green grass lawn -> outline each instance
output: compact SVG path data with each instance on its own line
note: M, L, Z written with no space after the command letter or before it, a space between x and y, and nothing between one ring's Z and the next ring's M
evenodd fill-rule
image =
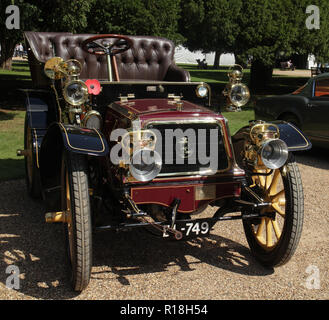
M248 125L250 120L254 120L255 119L254 115L254 111L253 108L248 107L244 108L243 108L241 112L222 112L223 116L228 120L228 123L231 135L232 135L238 131L238 130L244 126Z
M25 111L19 110L8 110L0 109L0 181L11 179L15 179L24 177L24 158L16 156L16 149L23 149L24 145L23 139L24 123Z
M23 107L22 99L23 95L18 92L17 89L31 87L32 83L31 80L29 67L27 61L13 61L12 71L0 69L0 85L2 89L1 91L0 106L0 181L11 179L24 178L24 157L16 157L16 150L24 147L23 137L24 133L24 123L25 111Z
M210 65L207 69L198 69L196 65L180 64L179 66L190 72L192 82L193 81L201 81L206 82L210 84L221 84L225 85L228 81L228 75L227 75L230 67L226 66L222 66L221 65L219 69L212 69ZM250 69L245 69L243 70L244 74L243 82L248 83L250 74Z
M31 80L30 72L29 67L27 61L13 61L12 68L12 70L6 70L0 69L0 79L5 81L7 80L12 81L23 80L27 80L27 81Z

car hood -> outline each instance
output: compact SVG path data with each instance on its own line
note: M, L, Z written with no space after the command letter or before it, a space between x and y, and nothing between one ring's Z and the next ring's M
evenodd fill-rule
M134 118L138 118L143 121L154 119L181 118L215 118L222 117L221 115L211 110L196 104L190 102L185 100L181 100L182 105L180 109L177 103L174 99L134 99L132 100L115 102L116 106L129 115Z

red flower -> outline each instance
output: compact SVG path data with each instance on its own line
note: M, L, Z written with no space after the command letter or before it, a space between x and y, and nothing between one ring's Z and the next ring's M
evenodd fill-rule
M97 95L99 94L101 90L101 86L99 81L96 79L89 79L85 82L88 88L88 93L90 94Z

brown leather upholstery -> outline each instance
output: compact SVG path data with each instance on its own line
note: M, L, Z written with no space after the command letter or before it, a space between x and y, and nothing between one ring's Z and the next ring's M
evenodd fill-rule
M41 87L48 84L49 80L45 75L43 70L43 66L46 61L50 58L54 56L54 38L59 34L55 32L31 32L29 31L24 33L26 39L26 43L27 47L28 57L33 84L37 87ZM71 33L65 33L68 35Z
M130 36L133 42L133 46L127 51L121 54L116 55L116 58L120 80L134 80L138 81L142 80L161 81L190 81L190 76L188 72L176 66L174 60L174 45L171 41L164 38L147 36ZM100 80L107 80L108 76L106 60L106 56L98 56L90 54L84 51L81 46L82 42L93 35L87 34L53 33L33 32L25 32L25 36L27 40L31 72L33 81L39 86L45 83L45 77L43 74L43 64L50 58L54 56L61 56L64 60L71 59L77 59L82 63L83 69L81 75L81 79L93 78Z

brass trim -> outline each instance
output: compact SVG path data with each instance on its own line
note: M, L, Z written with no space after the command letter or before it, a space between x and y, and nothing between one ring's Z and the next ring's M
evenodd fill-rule
M121 96L120 94L120 103L127 103L128 101L128 99L133 99L135 98L135 94L133 93L129 93L125 96Z
M56 99L58 109L59 117L59 121L62 121L62 112L59 100L58 93L56 87L52 84L51 83L51 87L54 91L54 92Z

